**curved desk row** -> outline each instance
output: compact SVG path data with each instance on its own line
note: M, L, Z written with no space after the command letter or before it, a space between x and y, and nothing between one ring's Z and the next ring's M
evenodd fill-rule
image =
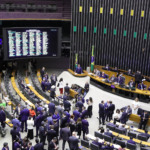
M78 74L73 71L74 70L68 69L68 72L75 76L76 77L83 77L87 76L87 73L84 69L82 74Z
M27 85L34 94L43 101L48 104L51 103L47 100L36 91L33 87L32 85L31 87L31 85L28 78L26 76L25 81Z
M22 93L18 88L15 82L15 79L14 74L13 72L13 77L11 77L11 82L13 87L16 92L24 102L28 104L30 107L34 107L35 109L35 105L28 100Z

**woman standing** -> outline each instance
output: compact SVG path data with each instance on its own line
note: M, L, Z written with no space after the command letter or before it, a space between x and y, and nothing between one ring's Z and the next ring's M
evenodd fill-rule
M77 134L79 136L79 140L81 135L82 125L81 118L78 118L76 126L76 130Z
M121 116L119 108L118 110L117 108L116 112L113 117L114 117L114 124L116 124L116 122L120 122L120 118Z
M34 122L31 118L30 116L29 119L27 121L27 130L28 128L27 138L33 139L33 130Z
M59 89L61 96L63 94L63 90L64 86L63 78L60 78L59 83Z
M140 106L138 98L136 98L134 102L132 104L132 112L133 114L137 114L139 106Z
M88 109L88 115L90 119L92 116L93 101L91 97L90 97L88 101L88 106L87 111Z

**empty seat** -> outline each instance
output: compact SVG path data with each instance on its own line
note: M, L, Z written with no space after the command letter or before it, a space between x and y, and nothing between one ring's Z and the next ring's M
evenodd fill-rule
M126 131L118 128L116 128L115 131L116 132L120 134L126 134Z
M95 136L96 137L97 137L101 139L103 139L103 134L100 133L96 131L94 132Z
M138 135L138 139L143 141L147 141L148 140L146 136L144 136Z
M136 133L132 132L129 131L128 134L129 138L130 137L136 138Z
M111 131L115 131L115 127L114 127L110 125L106 125L106 127L110 129Z
M136 146L137 147L135 144L127 143L127 148L132 150L136 150Z
M89 148L89 141L83 140L81 140L81 145L87 148Z
M149 150L149 148L145 147L141 147L141 150Z
M117 144L121 146L126 147L126 143L125 142L118 139L116 140L116 144Z
M98 146L94 144L92 142L90 146L91 150L99 150L99 146Z
M112 137L105 135L103 135L104 140L110 142L112 142Z

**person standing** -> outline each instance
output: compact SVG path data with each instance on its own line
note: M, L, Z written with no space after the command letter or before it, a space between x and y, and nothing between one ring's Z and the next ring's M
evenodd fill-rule
M140 117L141 119L139 125L139 129L142 129L142 125L143 126L143 130L145 130L149 117L149 115L145 110L144 112Z
M55 136L50 142L49 145L48 150L58 150L59 148L57 144L56 145L57 139Z
M87 120L87 117L85 117L82 121L82 125L83 137L84 141L85 139L85 134L88 134L89 132L89 124Z
M34 150L34 146L33 148L31 141L30 143L29 141L27 150Z
M32 139L33 139L33 132L34 122L31 118L30 116L29 119L27 121L27 130L28 128L27 138Z
M84 88L84 97L85 97L89 90L89 84L90 83L86 82Z
M140 106L138 98L136 98L134 102L132 104L132 112L133 114L137 114L138 110L138 109Z
M37 139L35 140L36 144L35 146L34 144L34 150L45 150L43 148L43 144L39 142L39 139Z
M2 150L9 150L8 143L6 141L3 145L3 146Z
M99 104L99 124L103 123L104 126L105 124L105 118L104 111L105 113L104 105L104 101L100 101L102 102Z
M52 100L50 104L49 102L48 108L49 106L49 114L52 114L53 115L55 111L55 105Z
M93 103L93 100L91 96L88 101L88 108L87 109L89 118L93 117L92 116Z
M70 150L78 150L79 149L78 145L79 141L77 137L76 138L76 133L74 132L73 131L72 136L69 137L69 144Z
M59 83L59 87L60 95L64 95L63 94L64 85L63 78L60 78L58 85Z
M51 85L54 85L55 87L57 80L57 76L54 74L53 74L50 79L51 79Z
M82 128L82 123L81 118L78 118L77 122L76 123L76 129L77 135L79 136L79 140L80 139Z
M6 114L5 116L4 108L2 107L0 107L0 121L3 128L5 128Z
M67 141L69 145L69 137L71 136L71 132L69 128L69 124L66 124L66 127L61 129L60 132L60 139L62 139L63 140L62 149L63 150L65 149L65 144Z
M66 83L66 86L64 88L64 93L67 93L69 96L70 92L70 86L69 88L68 83Z
M17 131L21 132L20 131L21 123L18 119L20 117L17 116L15 117L14 118L12 121L13 126L16 126L17 127Z

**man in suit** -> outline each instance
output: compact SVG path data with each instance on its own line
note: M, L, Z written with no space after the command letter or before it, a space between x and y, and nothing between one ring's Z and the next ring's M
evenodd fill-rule
M2 150L9 150L8 143L6 142L4 142Z
M25 106L23 110L22 109L20 113L21 123L21 129L23 133L24 127L25 124L25 132L27 132L27 122L29 115L29 111Z
M19 138L18 137L14 143L13 150L17 150L21 148L21 146Z
M78 66L75 71L77 74L82 74L83 72L81 66L80 68L80 64L78 64Z
M122 115L121 113L120 121L122 124L126 124L127 118L127 113L123 110L125 109L121 109Z
M45 67L42 67L42 70L40 72L42 78L42 80L45 74Z
M62 102L56 107L56 110L58 113L60 117L61 119L64 111L64 106Z
M54 85L55 86L57 81L57 77L54 73L51 77L51 85Z
M67 100L65 100L64 103L64 111L68 111L69 112L71 108L71 103Z
M145 128L147 124L149 118L149 114L145 111L144 112L140 117L141 119L139 125L139 130L140 128L141 130L143 125L143 130L145 130Z
M99 148L100 150L102 146L104 144L99 142L99 138L97 138L91 143L98 146Z
M130 140L127 141L127 143L134 144L135 145L136 144L134 140L133 142L133 137L130 137Z
M98 69L94 69L94 73L95 75L100 77L101 73Z
M78 99L78 103L77 101L76 106L76 107L80 108L79 109L80 114L82 111L83 104L81 100L82 99Z
M84 97L85 97L89 90L89 84L90 83L86 82L84 88Z
M85 139L85 134L88 134L89 132L89 123L87 119L87 116L85 116L85 117L82 121L82 125L83 137L84 141Z
M52 119L57 121L59 123L60 116L59 115L57 111L56 110L52 117Z
M13 114L16 114L18 117L20 115L21 109L21 107L19 103L15 109Z
M104 110L105 112L104 105L104 101L100 101L102 102L99 104L99 124L103 123L104 126L105 124L105 119Z
M108 116L110 117L108 117L110 122L112 119L113 113L114 115L115 106L112 102L112 101L109 102L110 104L108 108L108 114L109 112Z
M31 141L30 143L29 141L27 150L34 150L34 146L33 148Z
M49 108L49 114L54 114L55 110L55 103L54 105L53 101L51 101L48 106Z
M69 88L68 83L66 83L66 86L64 88L64 92L68 94L69 96L70 92L70 86Z
M46 135L46 130L44 126L44 123L41 123L41 125L39 129L39 133L40 143L43 143L41 144L45 145Z
M123 86L124 84L124 77L123 76L119 76L116 81L117 81L118 85Z
M43 144L39 142L39 139L36 139L35 141L36 143L34 147L34 150L45 150L43 148Z
M64 112L61 120L60 127L60 128L64 128L68 120L67 115L66 117L66 112Z
M138 85L138 89L143 90L147 89L146 88L146 84L145 86L143 82L140 82Z
M56 131L54 129L54 125L51 125L49 130L47 132L47 140L49 145L49 141L51 141L54 137L58 136L56 134Z
M84 106L83 106L82 110L81 119L84 119L88 114L88 112Z
M135 85L138 85L142 80L142 76L140 71L137 71L135 74Z
M44 79L43 79L41 83L41 87L43 92L45 92L46 83Z
M135 88L135 82L133 80L132 78L128 84L130 90L131 89Z
M52 125L53 123L52 115L51 112L47 118L47 121L48 125Z
M0 121L3 128L5 128L6 114L5 116L4 108L2 107L0 107Z
M132 110L129 104L127 107L124 107L124 111L127 113L127 117L126 119L128 122L129 117L132 113Z
M38 113L34 121L34 125L36 128L36 137L38 137L39 128L41 125L42 120L43 122L43 115L42 115L39 113Z
M109 80L110 83L116 82L116 78L115 75L112 75L112 76Z
M61 129L60 132L60 139L64 140L63 141L62 148L62 150L64 150L66 141L67 141L69 145L69 137L71 136L71 132L69 126L69 124L66 124L66 127Z
M69 144L70 150L78 150L79 149L78 145L79 141L77 137L76 138L76 133L74 132L73 131L72 136L69 137Z
M12 121L13 126L16 126L17 127L17 131L21 132L20 131L21 123L18 119L18 116L14 117L14 119Z
M57 139L55 136L50 142L49 145L48 150L58 150L59 148L57 144L56 146Z
M106 77L107 79L107 76L103 71L102 74L99 76L105 79Z
M56 96L55 90L55 86L53 85L50 90L50 98L54 99Z
M77 107L76 106L76 110L73 111L74 119L76 122L80 116L79 108Z

